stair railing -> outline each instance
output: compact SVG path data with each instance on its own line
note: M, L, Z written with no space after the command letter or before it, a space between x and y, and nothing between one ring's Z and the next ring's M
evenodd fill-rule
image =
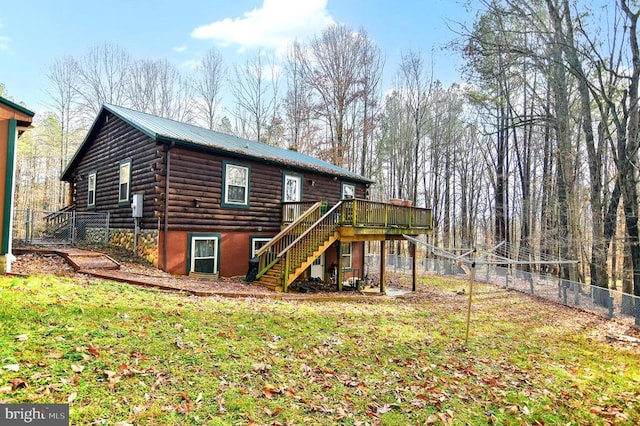
M287 291L290 275L292 274L337 231L341 222L341 215L342 201L335 205L315 223L277 254L278 259L284 259L283 276L283 291Z
M258 272L255 279L258 279L268 271L278 260L277 254L281 251L308 229L321 217L322 206L322 202L316 202L293 222L274 237L255 254L258 259Z

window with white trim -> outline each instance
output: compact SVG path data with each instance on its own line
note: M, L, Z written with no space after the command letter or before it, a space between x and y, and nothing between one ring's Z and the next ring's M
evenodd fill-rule
M98 173L94 172L88 175L88 179L87 180L88 184L87 201L87 205L91 207L95 206L96 186L96 182L97 174Z
M264 246L272 239L270 238L256 237L252 237L251 240L251 258L255 257L258 251Z
M131 170L131 160L127 160L120 163L119 170L119 188L118 203L127 203L130 199L130 192Z
M352 268L352 244L353 243L350 242L346 243L341 243L342 268L344 270L351 270Z
M202 236L194 235L190 237L190 266L189 273L210 274L214 274L218 273L218 259L219 237L204 235Z
M302 177L299 175L289 174L285 174L284 179L283 198L283 202L300 202L302 199Z
M354 199L355 197L355 193L356 189L354 184L352 184L342 183L342 191L341 198L344 199Z
M241 166L233 164L225 164L224 181L224 204L232 206L249 206L249 167Z

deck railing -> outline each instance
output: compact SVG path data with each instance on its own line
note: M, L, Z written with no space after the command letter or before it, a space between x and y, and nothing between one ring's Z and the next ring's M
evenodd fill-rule
M322 215L322 208L323 204L319 201L310 205L310 207L299 215L290 225L275 236L264 246L256 253L258 260L258 272L256 278L259 278L273 266L278 261L278 254L318 221ZM293 207L293 205L288 204L289 207ZM297 206L303 203L296 203ZM300 205L299 209L303 208Z
M282 224L288 224L293 222L309 209L317 203L314 201L310 201L308 202L286 202L282 203ZM326 207L326 202L322 205Z
M430 230L432 227L432 213L431 209L402 206L360 199L349 199L342 202L342 225L347 226L362 227L385 228L418 228Z

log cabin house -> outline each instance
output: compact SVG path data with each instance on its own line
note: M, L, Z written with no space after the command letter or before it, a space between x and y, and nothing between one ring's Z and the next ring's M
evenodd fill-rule
M328 280L332 270L336 271L336 283L348 278L363 278L366 241L394 239L428 232L431 228L431 210L368 201L368 187L374 182L347 170L307 155L113 105L104 105L78 150L63 173L62 180L70 183L70 208L84 212L109 212L110 242L136 248L137 254L147 258L161 269L170 273L228 277L249 274L258 284L277 290L285 290L300 275Z

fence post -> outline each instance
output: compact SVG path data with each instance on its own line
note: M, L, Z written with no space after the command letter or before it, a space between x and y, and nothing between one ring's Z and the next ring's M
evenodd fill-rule
M608 302L608 316L609 318L613 318L614 310L614 298L610 296L609 295Z
M31 213L30 208L27 208L26 212L25 221L25 243L28 244L30 243L29 237L30 215Z
M531 295L532 294L535 294L533 280L533 278L529 272L524 271L521 273L526 274L527 274L527 278L529 282Z
M30 224L29 229L29 241L30 245L33 242L35 230L36 214L36 210L32 209L30 214L30 218L28 219Z
M76 215L76 211L72 211L71 215L70 226L70 239L71 245L75 245L75 227Z
M105 233L104 244L107 245L109 241L109 236L110 218L110 212L107 212L106 215L106 228Z

